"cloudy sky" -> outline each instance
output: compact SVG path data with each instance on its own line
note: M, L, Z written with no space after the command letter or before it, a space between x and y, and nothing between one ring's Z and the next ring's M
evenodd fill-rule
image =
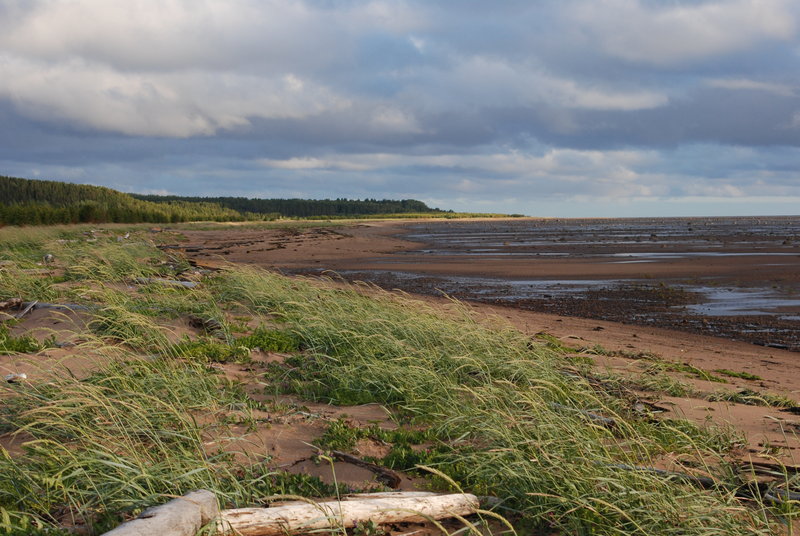
M0 0L0 174L103 185L130 192L261 197L418 198L440 208L553 216L799 214L800 203L800 3L796 0L399 0L395 1L303 0Z

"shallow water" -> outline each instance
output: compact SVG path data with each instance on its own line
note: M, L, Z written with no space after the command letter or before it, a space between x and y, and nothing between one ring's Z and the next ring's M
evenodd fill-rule
M421 243L419 249L399 253L378 261L387 269L343 273L344 277L370 280L386 286L427 293L444 293L460 298L509 305L547 312L663 326L745 339L762 344L800 348L800 217L740 218L560 220L446 221L408 225L404 238ZM487 263L502 266L505 261L535 266L544 261L570 263L577 278L563 279L556 277L532 278L458 275L459 265ZM656 277L628 272L624 278L595 277L592 273L607 274L608 270L591 267L642 264L650 274L659 264L677 265L684 277ZM427 259L452 263L453 275L432 275L391 269L392 263L425 263ZM702 268L709 262L716 263L716 271ZM587 272L576 274L575 263Z
M800 219L795 217L692 218L560 220L505 220L494 222L437 222L412 225L406 236L410 239L433 245L431 252L470 251L476 248L503 250L507 248L556 248L566 246L628 246L649 244L648 247L681 244L689 251L696 249L703 250L715 247L734 247L739 244L750 249L784 247L788 249L795 248L800 240Z

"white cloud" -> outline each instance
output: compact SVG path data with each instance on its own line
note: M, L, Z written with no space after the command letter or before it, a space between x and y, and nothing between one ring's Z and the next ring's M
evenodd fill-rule
M30 3L0 20L0 48L22 56L51 61L63 61L69 58L80 57L125 69L157 70L162 69L211 68L217 70L231 70L243 66L253 69L299 70L321 68L331 64L349 60L359 30L399 33L424 28L423 10L398 2L373 1L334 8L315 7L302 1L280 0L141 0L134 2L110 2L106 0L50 0Z
M532 60L525 63L515 62L502 58L486 56L474 56L457 60L451 69L431 71L415 90L415 97L425 100L435 99L438 106L446 107L457 106L499 106L504 107L519 106L528 107L542 104L575 109L616 110L637 110L653 108L665 105L669 99L663 92L627 87L623 83L617 86L592 82L583 82L552 74Z
M639 0L588 0L568 15L610 55L630 61L660 65L674 65L745 50L763 41L771 40L786 41L795 35L795 17L790 0L722 0L694 3L670 2L654 3L648 8Z
M371 115L371 124L379 131L385 133L422 133L423 131L414 115L408 112L386 105L377 107Z
M800 127L799 84L793 70L798 48L795 33L800 4L793 0L587 0L497 3L432 3L421 0L145 0L0 0L0 113L10 126L0 130L0 157L15 161L7 170L38 170L51 178L88 177L125 177L125 184L184 193L203 189L243 195L396 195L502 205L508 199L649 199L694 195L741 199L758 194L797 196L795 134ZM110 141L100 136L70 137L71 129L49 129L46 122L137 137ZM150 136L207 139L200 141L147 140ZM285 131L276 123L257 119L289 119ZM667 146L691 147L686 151L659 148Z
M790 85L752 80L744 78L730 79L712 78L705 81L707 86L731 90L751 90L762 91L785 97L797 96L797 88Z
M301 80L291 72L272 78L233 73L222 74L199 71L167 73L147 73L118 71L109 67L76 59L61 63L51 64L0 55L0 98L8 98L28 114L42 119L61 118L82 126L131 135L183 137L213 134L219 130L248 124L251 118L300 118L334 109L350 107L350 101L315 83Z
M385 172L389 170L413 167L422 167L460 173L465 169L473 178L460 180L458 188L462 190L478 188L478 181L483 187L494 188L501 181L512 181L541 180L556 178L564 183L589 182L600 176L608 183L628 183L636 174L633 168L651 163L657 158L654 153L647 151L585 151L566 149L551 149L543 154L533 154L512 150L482 154L460 154L448 153L429 155L409 155L386 153L369 153L284 159L262 159L258 162L265 167L289 170L312 169L324 169L375 172Z
M320 113L353 107L355 103L370 116L367 127L378 133L422 133L413 112L387 103L352 96L322 80L337 80L328 73L339 68L351 68L360 37L368 32L400 33L424 28L424 9L410 7L404 2L371 1L336 7L321 7L289 0L144 0L122 3L99 0L51 0L18 5L0 20L0 98L10 99L23 113L41 120L63 120L90 128L129 135L183 137L213 135L221 130L247 125L252 118L306 118Z
M328 169L348 171L366 171L373 168L357 162L334 158L332 159L323 159L311 157L295 157L287 159L260 159L256 161L264 167L288 170L323 170Z
M421 172L415 173L423 190L409 194L418 198L435 199L438 206L452 206L439 200L448 191L475 202L481 198L493 204L513 191L517 199L516 206L505 211L526 212L523 208L526 199L579 200L596 199L598 203L634 202L638 199L678 199L686 197L705 197L719 199L744 199L750 196L797 196L799 191L792 172L743 171L718 177L710 177L699 173L670 171L668 164L670 160L679 156L646 150L620 150L606 151L551 148L538 154L500 148L481 154L463 154L447 153L427 155L373 154L357 154L259 161L262 166L289 172L311 170L322 170L342 179L361 183L360 175L384 178L382 187L403 189L402 181L409 180L408 168L424 168ZM720 156L711 148L706 148L719 159L730 155L726 148Z

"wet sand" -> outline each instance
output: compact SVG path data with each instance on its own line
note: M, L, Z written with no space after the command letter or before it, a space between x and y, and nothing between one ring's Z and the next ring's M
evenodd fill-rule
M692 386L692 396L667 397L653 393L639 393L666 411L666 416L686 417L700 424L711 422L733 426L746 435L736 459L767 463L800 464L800 410L708 401L708 396L722 389L730 391L750 390L800 399L800 358L797 343L800 308L776 304L774 290L792 298L800 285L800 238L795 217L761 222L757 220L670 220L640 221L639 227L617 220L566 220L363 222L324 228L249 229L245 228L182 232L187 240L166 247L182 251L198 266L219 267L229 262L253 264L291 274L327 275L365 281L418 294L423 300L446 304L441 291L466 300L478 316L499 317L532 336L545 331L573 349L601 349L590 357L600 369L635 378L649 366L642 354L711 371L723 369L756 375L757 379L727 377L724 385L677 373L661 372ZM714 303L704 289L746 294L769 291L766 304L734 297L734 301L752 314L705 315L701 306ZM552 283L544 297L524 287L530 282Z
M758 379L727 378L724 385L669 372L679 381L690 384L695 394L681 398L641 393L671 415L688 418L702 424L710 421L730 424L745 433L747 439L738 455L738 459L765 462L778 460L791 466L800 463L800 418L790 409L708 401L708 396L722 388L733 392L742 389L779 394L797 400L800 396L800 355L784 348L748 343L746 337L725 337L701 314L696 326L678 323L683 331L675 331L665 317L690 318L699 316L681 309L680 303L693 300L691 293L658 289L665 280L672 286L685 277L709 286L712 280L746 290L776 284L788 288L797 283L800 250L795 250L793 239L761 233L715 242L703 235L688 249L684 237L666 241L663 253L701 252L707 243L720 253L757 253L737 256L669 255L657 263L607 262L619 259L618 253L646 253L653 245L632 240L622 245L618 237L605 239L605 246L581 244L587 234L579 231L553 236L549 248L561 255L536 255L531 244L526 259L504 254L515 251L513 243L475 246L480 230L494 231L508 223L491 220L460 222L368 222L336 227L296 229L251 229L184 231L186 241L166 246L183 252L199 266L218 267L230 262L254 264L292 274L322 274L375 282L382 286L420 293L420 298L435 303L448 303L436 289L451 283L452 294L464 298L478 316L499 317L533 337L541 331L553 335L565 345L576 349L597 348L603 352L591 356L597 367L625 376L639 376L648 364L640 355L653 355L665 361L683 363L709 371L724 369L757 375ZM504 282L537 279L584 281L573 294L556 294L542 301L555 305L537 309L536 299L499 299L483 286L488 279L495 282L488 289L496 292ZM469 255L462 246L448 248L435 238L418 236L446 228L446 238L467 234L466 244L483 249L500 248L500 255ZM615 282L625 278L641 283L625 291L612 285L591 287L599 281ZM799 324L779 319L780 314L760 315L771 328L781 322L789 322L795 335ZM724 317L739 331L747 321L744 316ZM560 225L556 222L514 221L510 225ZM614 303L606 297L616 294L631 299ZM596 310L578 309L578 305L596 302ZM678 301L678 315L664 313ZM641 300L655 293L655 300Z
M456 298L566 316L600 319L723 337L781 349L800 350L800 218L735 218L631 220L504 220L434 221L406 223L381 222L314 230L244 230L233 235L216 231L187 232L188 241L184 249L198 261L212 264L221 260L253 263L291 273L317 274L329 269L348 279L371 281L385 288L398 288L419 294L438 295L445 293Z

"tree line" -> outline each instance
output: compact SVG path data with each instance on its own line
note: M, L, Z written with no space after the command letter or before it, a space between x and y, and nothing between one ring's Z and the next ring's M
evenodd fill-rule
M47 180L37 180L0 176L0 223L10 225L39 225L81 223L138 223L142 222L163 223L175 223L189 221L240 221L248 218L246 214L211 203L194 203L179 201L167 203L155 203L137 199L128 194L104 187L74 184Z
M421 213L444 212L429 207L423 202L411 199L397 200L384 199L380 200L375 199L353 200L341 198L316 200L306 199L283 199L277 198L265 199L238 197L194 197L146 195L132 194L137 199L161 203L179 201L212 203L244 213L265 214L275 214L285 217L300 217L381 215L411 213Z
M192 197L127 194L105 187L75 184L48 180L37 180L0 176L0 225L40 225L82 223L176 223L190 221L235 221L276 219L280 217L341 217L386 214L442 212L415 200L355 200L253 199L237 197Z

